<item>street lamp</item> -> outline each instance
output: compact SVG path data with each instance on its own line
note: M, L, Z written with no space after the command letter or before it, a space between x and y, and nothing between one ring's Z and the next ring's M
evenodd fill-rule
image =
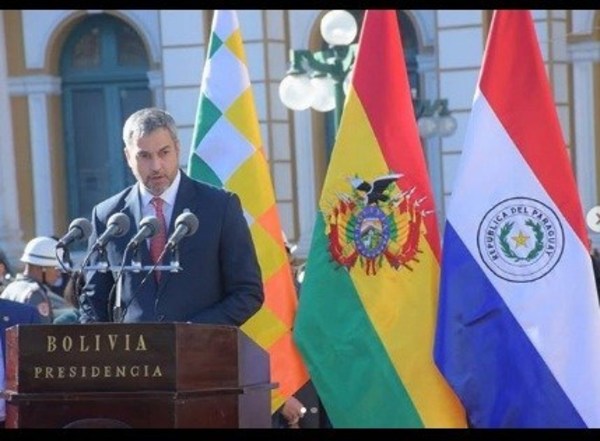
M330 45L327 49L313 53L308 50L290 50L290 68L279 85L279 96L285 106L294 111L306 110L310 107L321 112L335 111L335 133L339 124L356 54L357 44L352 44L357 34L357 25L353 15L344 10L331 10L322 18L320 29L323 39ZM426 138L437 136L449 136L455 132L457 124L448 107L448 102L445 98L432 101L417 98L415 89L411 89L413 105L421 137Z
M320 28L323 39L329 44L329 49L313 53L308 50L290 50L290 68L280 84L279 95L285 106L293 110L305 110L311 107L318 111L324 112L335 110L335 123L339 125L345 97L344 82L353 65L356 52L356 44L351 44L357 33L357 25L355 19L349 12L342 10L332 10L323 17Z
M452 135L455 131L457 127L456 119L452 116L448 106L448 99L438 99L434 100L420 99L416 97L416 89L412 88L411 91L414 109L420 136L424 138L430 138L434 136L446 137Z

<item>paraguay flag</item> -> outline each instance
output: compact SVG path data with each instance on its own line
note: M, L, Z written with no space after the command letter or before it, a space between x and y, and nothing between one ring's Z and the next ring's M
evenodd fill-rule
M440 246L433 199L413 109L396 12L392 10L368 10L365 16L350 88L322 192L295 323L294 337L334 428L445 427L466 427L463 408L433 362L433 349L439 279Z
M460 164L453 189L444 232L438 326L436 334L435 361L462 401L472 426L482 428L523 428L600 427L600 315L582 209L530 12L526 10L501 10L494 13Z

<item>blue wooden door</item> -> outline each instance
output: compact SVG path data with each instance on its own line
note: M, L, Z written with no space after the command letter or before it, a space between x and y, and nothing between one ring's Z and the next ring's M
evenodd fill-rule
M80 217L90 218L92 206L135 181L127 166L123 151L122 126L127 116L138 109L152 105L152 95L148 85L147 73L149 64L147 54L142 41L133 28L121 20L107 14L97 14L84 19L74 28L66 40L62 50L60 63L63 88L63 114L66 148L69 219Z

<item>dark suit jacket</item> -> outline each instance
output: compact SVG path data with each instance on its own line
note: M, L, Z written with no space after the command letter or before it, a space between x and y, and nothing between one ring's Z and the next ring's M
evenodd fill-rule
M12 326L20 324L32 324L41 323L41 317L36 308L30 305L18 302L0 298L0 321L1 341L4 357L6 357L5 330Z
M594 251L591 255L593 270L597 293L599 301L600 303L600 257Z
M236 325L241 325L260 308L264 300L260 269L250 232L242 210L239 198L236 194L192 179L181 172L181 179L168 229L168 238L173 233L176 218L186 209L195 214L200 222L196 234L183 238L179 244L179 259L182 269L179 273L163 272L159 284L152 275L142 282L147 272L123 272L121 304L124 313L122 322L185 322ZM141 218L141 212L139 192L136 184L98 204L92 212L93 232L89 239L90 247L105 230L109 217L120 211L130 217L131 229L124 236L110 240L106 247L106 256L110 265L118 269L122 264L124 251L131 238L136 234ZM86 283L80 298L81 322L110 321L109 294L114 284L113 273L92 270L86 273ZM144 241L139 248L142 266L152 265L148 248ZM131 265L131 253L127 252L124 265ZM97 264L98 253L93 253L90 264ZM170 264L170 258L168 252L162 264Z

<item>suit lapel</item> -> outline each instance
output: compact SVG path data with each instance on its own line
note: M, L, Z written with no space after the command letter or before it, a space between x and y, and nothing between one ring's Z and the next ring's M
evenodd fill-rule
M131 220L131 230L130 236L133 237L137 231L142 218L142 214L141 199L139 195L139 183L136 183L125 199L125 204L123 212L129 216ZM143 241L138 250L140 259L143 265L151 264L150 255L147 243L147 241Z

